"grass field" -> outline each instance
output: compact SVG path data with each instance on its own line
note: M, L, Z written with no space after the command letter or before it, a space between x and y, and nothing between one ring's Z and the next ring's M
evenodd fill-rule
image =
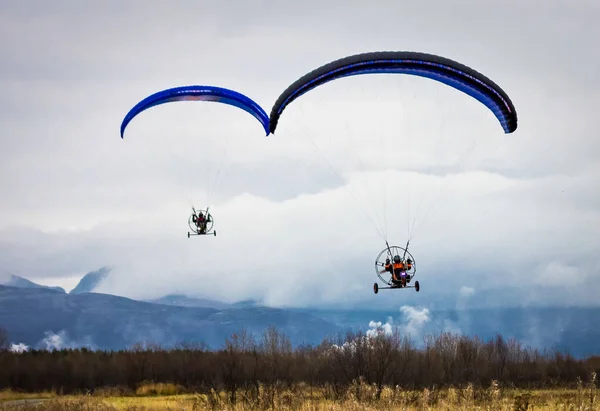
M229 393L191 394L174 394L182 389L170 384L147 384L126 395L117 395L111 390L100 390L93 395L71 396L60 396L53 393L23 394L6 391L0 393L0 400L13 402L0 404L0 410L31 409L43 410L92 411L125 410L252 410L274 409L279 410L462 410L516 411L533 410L600 410L596 400L596 386L579 384L578 389L530 390L503 389L493 382L488 389L474 389L470 386L463 388L436 390L409 391L400 389L384 388L380 399L376 399L376 389L368 385L354 385L339 400L326 399L325 392L305 386L299 386L291 390L269 390L262 387L255 399L250 399L242 392L238 392L236 406L229 403ZM28 405L14 400L47 398L44 402L34 405Z

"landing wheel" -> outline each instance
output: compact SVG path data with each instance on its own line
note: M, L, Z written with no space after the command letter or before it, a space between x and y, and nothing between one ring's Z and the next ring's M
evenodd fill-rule
M374 283L373 288L375 294L377 294L379 289L378 284L376 283Z
M416 281L414 286L417 293L418 291L419 293L420 287L419 281Z

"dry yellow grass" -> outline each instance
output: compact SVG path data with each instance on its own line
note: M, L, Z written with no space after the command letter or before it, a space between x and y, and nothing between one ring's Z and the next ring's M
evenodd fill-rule
M171 396L181 394L186 392L185 388L179 385L168 383L160 383L148 382L140 385L136 391L136 395L141 396Z
M13 391L9 389L7 390L0 390L0 401L10 401L26 399L35 398L52 398L58 395L54 392L49 392L49 391L34 393L24 393Z
M261 386L258 397L253 400L245 396L242 391L237 394L238 401L235 406L228 402L228 393L158 395L162 392L181 391L181 387L149 383L139 387L136 393L131 392L129 396L113 396L106 390L104 394L97 392L92 396L67 396L52 398L37 406L37 409L45 411L63 410L72 411L145 410L182 410L199 411L208 410L243 411L273 409L294 411L389 410L423 411L428 410L458 410L523 411L527 410L548 411L587 411L600 410L597 402L595 384L586 385L579 383L577 389L538 390L533 391L504 389L494 382L486 389L475 389L471 386L441 390L427 389L420 391L413 391L387 387L383 390L380 400L376 398L377 389L370 385L357 383L349 389L339 401L327 400L324 392L305 386L295 387L293 391L283 389L271 390ZM0 411L25 407L18 405L0 405Z
M37 409L47 411L61 410L72 411L100 411L127 410L131 411L172 410L188 410L192 411L209 410L236 410L243 411L268 409L308 411L377 410L404 410L408 411L435 410L482 410L497 411L546 410L550 411L559 410L600 410L599 406L583 401L579 403L576 399L576 393L563 393L557 396L551 395L518 395L501 398L495 401L483 402L453 399L449 393L441 394L436 403L429 403L431 393L423 392L415 396L409 394L404 398L400 397L393 401L386 400L376 401L360 401L349 399L336 402L323 400L305 400L283 396L276 398L271 407L257 404L240 403L235 406L229 405L223 400L211 401L205 396L183 395L163 397L110 397L106 398L84 397L67 397L52 399L36 406ZM11 406L0 406L1 410L25 409L25 406L13 405Z

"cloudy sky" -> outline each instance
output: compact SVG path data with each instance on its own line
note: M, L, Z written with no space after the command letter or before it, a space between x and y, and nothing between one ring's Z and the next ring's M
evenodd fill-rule
M593 303L599 292L600 264L597 237L600 226L600 152L596 119L600 99L599 6L597 0L509 0L501 2L427 0L270 2L266 1L41 1L0 2L0 191L0 271L71 289L82 275L106 265L113 272L100 291L136 298L153 298L173 291L231 301L255 297L273 305L370 304L399 301L433 307L441 298L463 299L486 291L508 296L519 290L550 289L536 297L564 303ZM518 111L519 128L506 136L492 113L472 98L432 80L396 75L359 76L332 82L301 97L283 112L276 134L266 137L258 121L236 107L204 102L175 103L152 108L132 120L122 141L118 127L129 109L147 95L173 86L203 84L227 87L248 95L268 112L280 93L301 75L329 61L351 54L379 50L412 50L438 54L463 63L487 75L507 91ZM423 291L373 295L374 259L386 243L403 245L410 238ZM187 238L187 219L192 207L211 206L218 237Z

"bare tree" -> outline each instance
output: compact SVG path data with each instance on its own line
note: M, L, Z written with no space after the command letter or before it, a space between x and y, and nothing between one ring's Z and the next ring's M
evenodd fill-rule
M9 388L30 392L54 389L66 394L106 387L121 387L125 390L134 390L148 381L178 384L197 392L228 391L231 402L240 402L242 396L252 406L274 406L274 399L280 385L292 390L304 383L323 388L323 394L332 399L341 398L352 384L359 401L364 390L363 381L376 386L378 397L385 386L419 389L433 386L456 386L471 383L478 387L489 386L491 379L518 387L539 388L572 384L579 375L584 381L592 370L600 370L600 357L581 360L556 350L540 351L524 347L514 340L505 341L500 335L485 342L476 338L447 334L426 337L424 348L414 346L409 338L400 336L397 329L390 335L366 335L362 332L350 333L334 342L326 340L316 347L308 346L293 349L289 338L273 327L263 333L258 343L244 331L228 337L222 350L195 349L188 346L168 350L154 345L138 345L122 351L95 351L87 349L74 349L50 351L33 350L22 353L7 351L8 337L5 330L0 329L0 339L3 349L0 354L0 389ZM264 403L259 404L259 387L263 383L265 387Z
M8 332L2 327L0 327L0 351L4 351L8 350L9 345Z
M254 347L254 342L244 328L240 333L234 333L230 338L226 339L224 353L224 359L223 364L224 370L223 381L230 394L230 402L235 405L237 400L236 395L237 391L247 379L247 374L244 362L246 356Z
M397 358L394 354L400 351L401 343L401 337L396 327L391 336L381 332L377 333L374 337L371 337L371 350L369 350L369 367L370 369L369 382L374 382L377 387L376 399L380 399L384 383L396 370L399 366Z
M274 327L270 326L263 334L259 346L259 351L262 356L262 360L265 368L263 376L267 390L268 406L274 406L274 402L277 385L283 381L287 381L291 370L291 358L293 351L290 339L285 335L281 333Z

